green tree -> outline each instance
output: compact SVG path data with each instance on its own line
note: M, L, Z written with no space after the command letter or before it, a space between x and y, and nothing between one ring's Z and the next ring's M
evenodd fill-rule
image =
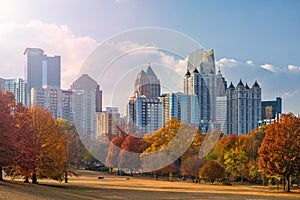
M219 140L218 141L212 151L212 152L207 155L206 158L207 161L215 161L224 166L225 159L224 158L225 154L231 150L231 149L235 148L237 143L238 137L237 135L231 135L227 136L224 136Z
M259 165L260 169L270 176L275 175L284 176L288 184L287 187L287 191L290 192L290 177L298 171L300 167L300 119L291 113L287 114L282 114L278 121L268 126L266 131L266 135L263 140L262 144L259 150L260 159L259 160Z
M222 166L218 163L214 161L209 161L203 166L199 172L199 177L205 179L211 180L212 185L215 181L215 180L224 178L225 176L225 170L223 166Z
M224 157L224 164L226 172L228 172L235 176L240 176L241 178L242 181L243 179L243 175L245 168L246 170L246 165L248 162L248 158L245 152L245 151L240 150L236 147L235 149L232 149L225 154Z

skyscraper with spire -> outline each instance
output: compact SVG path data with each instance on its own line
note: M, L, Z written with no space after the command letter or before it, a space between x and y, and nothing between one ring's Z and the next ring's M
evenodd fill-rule
M148 67L146 71L146 73L143 69L137 76L135 81L134 90L134 94L138 93L147 97L148 98L156 98L160 96L160 88L161 90L160 84L160 80L159 80L151 67L151 65L149 61Z
M161 88L160 87L160 80L159 80L151 67L150 62L146 71L142 70L137 76L135 81L134 90L134 96L130 98L129 102L127 106L127 114L128 122L134 124L137 128L137 133L134 134L143 135L147 133L155 131L162 126L162 105L158 98L160 95Z

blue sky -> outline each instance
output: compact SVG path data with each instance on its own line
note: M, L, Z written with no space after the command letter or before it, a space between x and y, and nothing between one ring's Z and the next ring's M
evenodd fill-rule
M278 0L244 1L230 0L226 1L216 0L209 1L149 0L120 0L112 1L104 0L100 1L96 0L85 1L73 0L66 0L62 1L56 0L47 1L31 0L18 1L12 0L2 0L0 6L0 78L24 77L24 57L22 53L27 46L38 47L44 49L46 53L51 55L56 54L62 55L62 67L63 87L67 88L74 79L87 56L95 49L98 44L121 32L136 28L149 27L159 27L171 29L184 33L194 39L206 49L214 49L217 66L220 67L226 79L235 83L241 78L250 84L256 79L263 86L263 99L273 99L277 96L284 97L283 106L285 112L290 112L300 113L300 19L300 1L294 0Z

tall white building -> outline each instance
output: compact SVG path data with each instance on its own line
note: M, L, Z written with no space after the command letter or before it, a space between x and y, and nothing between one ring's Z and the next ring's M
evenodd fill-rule
M214 124L214 128L216 128L220 130L221 132L226 133L227 131L227 125L226 121L227 115L227 97L226 95L227 83L224 77L223 78L220 70L220 68L216 77L217 81L216 94L216 120Z
M226 92L227 100L227 134L246 134L254 129L257 129L259 124L258 124L261 119L261 89L256 81L250 89L248 84L244 85L241 80L235 88L232 83L231 83Z
M98 141L108 141L108 138L109 136L118 135L119 133L117 126L119 125L120 119L120 115L118 112L118 108L116 107L106 107L106 111L98 112L97 111L96 118L97 116L96 131L96 137Z
M216 95L217 79L215 69L215 65L214 54L213 50L204 51L203 49L199 49L189 54L188 59L187 72L184 78L184 94L194 94L198 96L199 108L199 115L200 128L204 131L208 131L210 123L215 121L217 112L216 107Z
M149 64L146 73L143 69L137 76L135 81L134 90L134 96L130 98L129 102L127 106L127 115L128 123L135 125L137 127L139 134L143 135L149 132L153 132L162 127L162 105L158 98L160 95L160 82Z
M26 55L25 70L25 80L27 84L26 91L26 104L24 105L29 105L31 100L31 88L45 88L49 86L54 87L60 88L61 84L61 57L59 56L50 57L46 55L42 49L36 48L26 48L23 55Z
M79 134L80 134L91 139L96 139L96 112L102 112L102 92L99 86L96 81L86 74L82 74L71 86L72 95L71 104L72 113L73 117L73 121Z

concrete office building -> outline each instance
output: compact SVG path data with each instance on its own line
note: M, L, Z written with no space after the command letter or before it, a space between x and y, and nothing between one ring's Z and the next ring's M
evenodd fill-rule
M98 112L96 114L97 119L96 126L96 137L98 141L108 141L108 138L111 136L115 135L119 135L119 131L117 127L119 125L120 119L120 113L118 113L118 108L116 107L106 107L106 111Z
M29 105L31 98L31 88L45 88L49 86L60 88L61 86L61 57L59 56L50 57L46 55L42 49L36 48L26 48L23 55L26 55L25 70L25 80L27 84L26 91L26 96L27 94L25 105Z
M86 74L82 74L71 86L70 91L72 91L71 106L73 118L73 121L79 134L90 139L96 139L96 112L102 112L102 92L100 89L100 87L95 80L93 80L90 76Z
M71 97L72 93L73 92L69 91L62 90L56 87L48 87L46 88L32 88L31 93L31 105L36 106L38 105L44 108L49 110L54 118L62 118L70 121L71 125L73 121L72 117L71 104Z

